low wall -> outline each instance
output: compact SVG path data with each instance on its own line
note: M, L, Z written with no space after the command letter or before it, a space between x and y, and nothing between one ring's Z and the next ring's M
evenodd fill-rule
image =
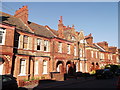
M64 81L64 74L59 72L51 72L51 78L57 81Z

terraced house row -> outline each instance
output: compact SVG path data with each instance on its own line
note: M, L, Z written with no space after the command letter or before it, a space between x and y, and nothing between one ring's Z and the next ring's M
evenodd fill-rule
M28 80L33 77L36 78L44 77L46 79L50 79L51 77L51 72L59 72L57 76L56 75L56 79L60 79L64 73L71 73L71 70L74 70L76 72L90 72L93 70L99 69L103 67L108 64L119 64L119 59L118 48L116 47L109 46L107 42L106 41L95 43L93 42L93 38L92 34L85 36L84 35L83 31L77 32L74 27L74 25L70 26L64 26L62 16L60 16L60 19L58 23L58 30L51 29L48 25L45 26L37 24L28 20L28 10L27 6L23 6L23 7L16 11L14 15L10 15L6 13L2 12L0 12L0 17L2 18L2 22L0 22L0 70L0 74L10 74L14 75L17 79L18 81L24 79Z

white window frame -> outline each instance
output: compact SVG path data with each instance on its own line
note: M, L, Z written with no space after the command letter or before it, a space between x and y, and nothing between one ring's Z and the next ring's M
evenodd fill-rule
M120 63L119 62L119 56L116 56L116 62Z
M76 64L76 72L78 72L78 61Z
M98 52L96 52L96 58L98 58Z
M104 53L102 53L102 59L106 58L104 57Z
M6 33L6 29L4 29L0 28L0 31L5 33L1 35L2 37L2 43L0 43L0 45L5 45L5 39Z
M75 41L75 37L73 36L72 35L71 40Z
M111 61L113 59L113 55L111 53L110 57Z
M45 48L44 51L47 52L48 50L48 45L49 47L48 43L49 44L48 40L44 40L44 48L46 47L46 51Z
M28 49L29 47L29 36L25 35L24 34L23 36L23 49L24 49ZM25 44L24 39L25 36L27 37L27 47L25 48L24 45Z
M43 60L43 74L48 74L48 61L47 60Z
M21 76L22 75L26 75L26 60L24 59L20 59L20 69L19 75ZM22 63L22 61L24 61L24 65L21 65Z
M100 55L100 59L104 59L104 53L101 53Z
M77 56L77 49L75 45L74 48L74 56Z
M80 57L84 56L82 54L82 49L80 49Z
M0 63L0 75L4 74L3 73L3 70L4 64L3 62L1 65Z
M91 56L93 59L94 55L93 56L94 52L92 50L91 52Z
M110 60L110 55L108 53L108 60Z
M39 69L38 71L39 67L39 61L37 60L35 60L34 67L34 73L35 75L39 74Z
M80 72L83 72L83 63L80 62Z
M83 43L87 44L86 40L82 39L81 41L80 39L80 43L85 44Z
M42 40L38 38L37 39L37 43L36 48L37 46L38 48L38 43L39 45L40 43L39 47L40 46L40 50L38 50L39 49L37 48L37 49L38 51L41 51L42 44Z
M62 43L60 42L58 42L58 52L61 53L62 53Z
M70 54L70 44L67 44L67 54Z

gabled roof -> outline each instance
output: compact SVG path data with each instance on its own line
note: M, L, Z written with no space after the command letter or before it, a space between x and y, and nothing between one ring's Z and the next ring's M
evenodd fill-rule
M52 29L47 25L45 27L49 30L56 36L58 36L58 32L56 30Z
M17 29L19 29L26 32L35 33L33 34L44 36L49 38L54 37L55 37L55 34L53 33L44 26L40 25L37 24L32 22L28 21L28 24L26 24L20 19L12 15L7 14L3 12L0 12L0 14L1 22L0 23L6 23L13 25L15 25ZM55 30L51 30L54 31L56 34Z
M85 38L83 30L81 30L79 34L80 40L84 39Z
M29 21L28 23L29 27L33 30L35 34L40 35L47 37L55 37L55 35L49 30L44 26L40 25L37 24Z
M0 11L0 19L1 19L0 23L7 23L13 25L15 25L17 29L19 29L29 32L31 32L30 28L26 26L25 25L22 21L21 19L20 21L20 19L13 16Z
M96 43L92 45L96 46L100 51L104 51L105 53L105 49L100 46Z

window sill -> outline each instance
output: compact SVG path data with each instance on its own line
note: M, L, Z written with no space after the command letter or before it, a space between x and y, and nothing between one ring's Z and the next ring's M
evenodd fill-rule
M2 42L0 45L4 45L6 44L2 44Z
M48 51L43 51L46 52L50 52Z
M25 74L20 74L17 76L28 76Z
M47 73L41 73L44 74L49 74Z
M38 51L43 51L41 50L35 50Z

